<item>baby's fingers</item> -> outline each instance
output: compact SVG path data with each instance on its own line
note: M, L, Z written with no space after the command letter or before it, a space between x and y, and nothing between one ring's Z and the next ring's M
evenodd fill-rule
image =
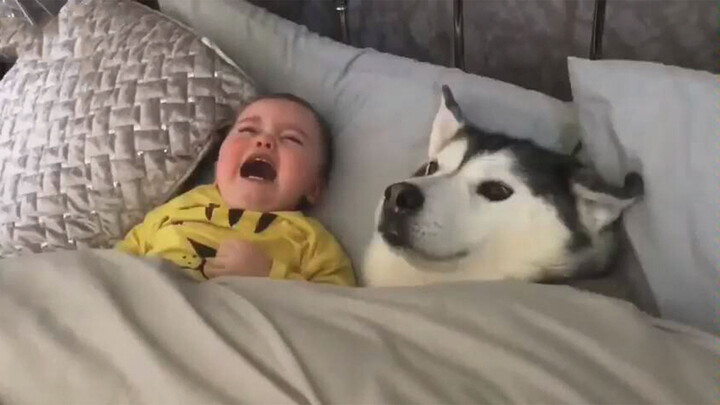
M211 278L218 275L224 271L225 267L223 261L219 259L215 258L207 258L203 266L203 273L207 276L205 277Z
M205 267L220 268L224 268L226 267L225 263L226 261L221 257L214 257L210 258L205 259Z

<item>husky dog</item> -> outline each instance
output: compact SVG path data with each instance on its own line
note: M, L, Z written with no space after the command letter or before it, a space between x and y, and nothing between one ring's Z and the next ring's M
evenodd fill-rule
M556 282L571 278L596 276L604 271L614 251L613 223L643 192L642 178L636 173L627 174L624 187L611 187L573 157L546 150L527 140L514 139L503 134L486 131L464 120L459 107L448 87L442 86L443 97L433 123L429 144L429 160L410 179L388 186L377 212L375 233L366 253L363 268L364 284L369 286L416 285L447 281L512 279L533 282Z

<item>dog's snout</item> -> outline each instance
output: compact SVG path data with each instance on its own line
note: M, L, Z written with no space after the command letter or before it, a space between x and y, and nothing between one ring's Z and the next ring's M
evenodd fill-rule
M405 182L390 185L385 191L385 197L387 206L393 209L407 212L420 210L424 203L424 197L421 190L416 185Z

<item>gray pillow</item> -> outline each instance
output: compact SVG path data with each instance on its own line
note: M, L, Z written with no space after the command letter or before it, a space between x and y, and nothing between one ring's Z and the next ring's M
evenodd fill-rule
M37 252L62 248L110 246L151 209L171 197L214 142L214 129L231 122L238 107L255 94L254 85L237 67L206 45L193 33L160 14L134 2L123 0L71 0L61 11L59 17L27 46L18 47L18 61L0 82L0 255L7 256L24 251Z
M0 61L15 59L18 53L18 49L23 49L35 43L36 38L40 33L39 28L33 26L23 18L16 17L2 16L0 19Z
M308 100L329 120L335 136L336 160L326 200L315 213L341 241L348 251L357 269L364 249L371 236L374 209L385 187L392 182L407 177L426 157L430 127L440 99L440 84L449 84L471 121L493 130L502 130L519 137L531 138L548 147L558 150L568 150L576 144L576 118L570 106L550 97L512 85L446 68L372 51L349 47L311 33L307 29L275 16L244 1L212 0L160 0L161 10L193 27L197 32L208 37L237 62L255 79L262 90L292 92Z
M586 152L602 175L618 182L627 171L634 170L641 172L645 181L645 199L625 213L623 222L657 302L661 315L719 333L720 329L720 200L720 105L717 98L720 93L720 75L644 62L612 61L592 61L570 58L569 65L574 99L578 106Z

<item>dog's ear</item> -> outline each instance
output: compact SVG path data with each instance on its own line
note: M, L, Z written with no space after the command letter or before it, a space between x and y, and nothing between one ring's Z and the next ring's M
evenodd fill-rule
M428 156L432 160L465 124L459 107L450 89L447 85L442 85L442 96L439 107L433 122L430 136Z
M575 172L571 178L571 187L576 199L578 214L583 225L590 231L598 232L618 219L624 210L633 204L644 192L644 185L641 176L637 173L633 172L626 175L623 187L617 187L609 184L602 180L598 174L586 168L582 168Z

